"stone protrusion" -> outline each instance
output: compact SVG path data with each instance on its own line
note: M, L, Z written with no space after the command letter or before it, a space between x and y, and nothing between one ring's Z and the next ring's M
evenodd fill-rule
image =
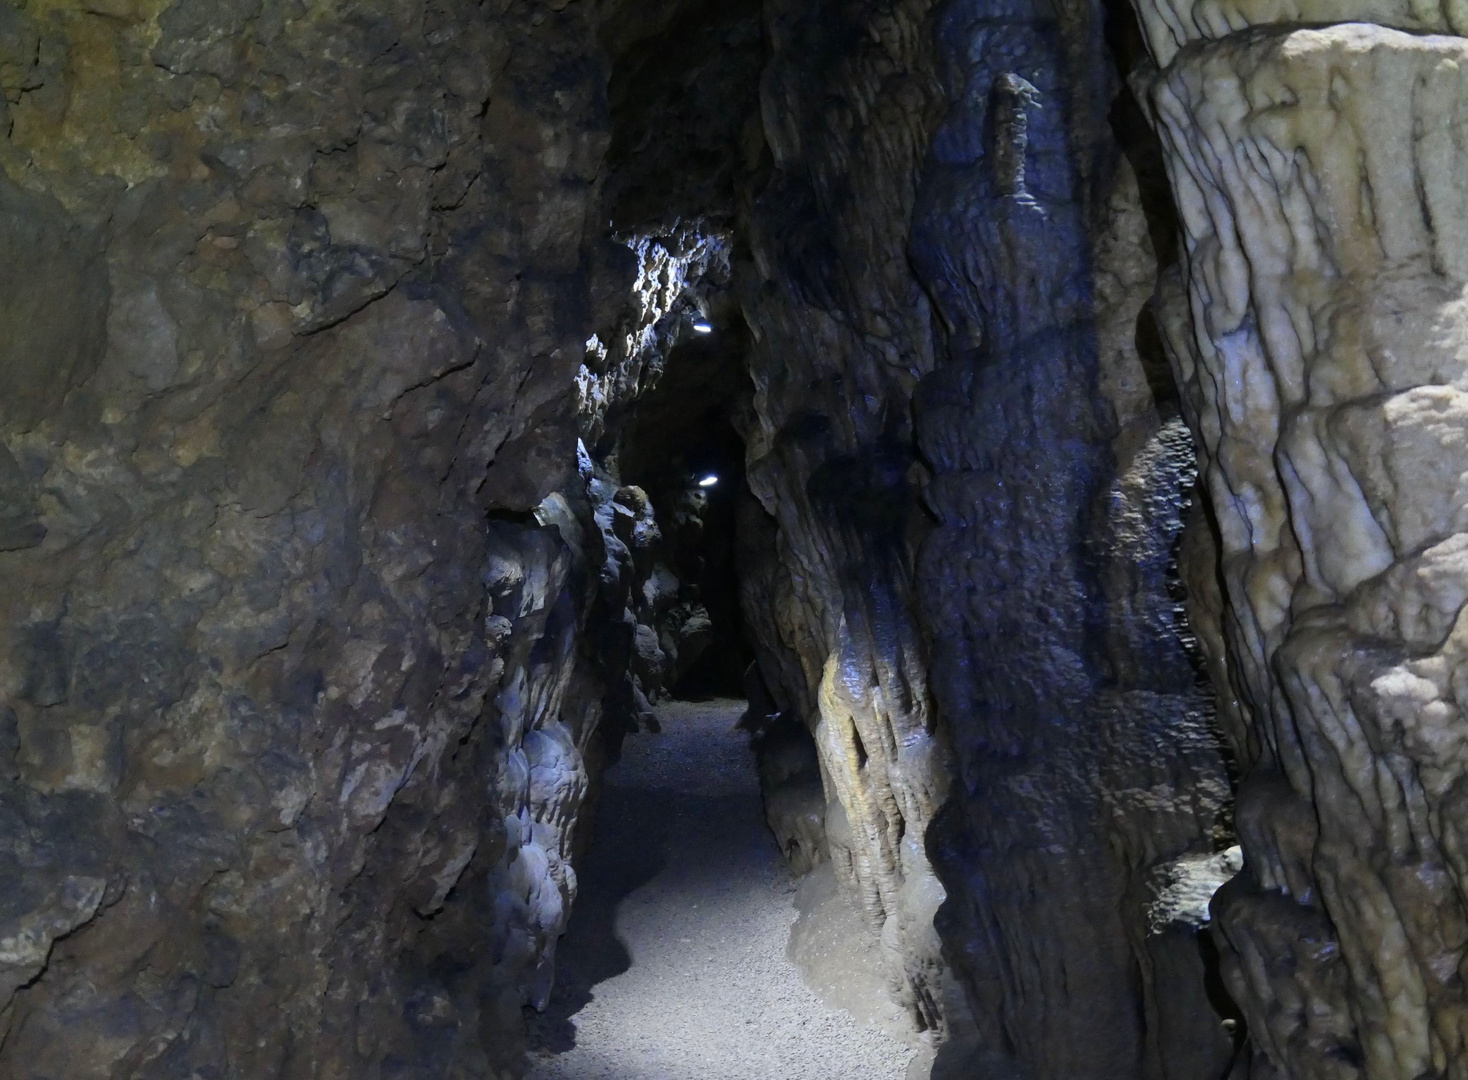
M1218 530L1216 562L1197 560L1188 572L1200 596L1221 580L1223 607L1199 626L1214 669L1226 673L1231 739L1247 770L1236 811L1246 868L1215 900L1229 986L1247 1018L1258 1078L1468 1076L1468 1005L1461 974L1468 929L1460 807L1465 771L1462 614L1468 595L1468 482L1468 185L1468 104L1468 41L1420 32L1459 29L1458 11L1365 4L1179 9L1138 4L1160 71L1145 82L1167 158L1185 246L1181 276L1163 282L1160 311Z

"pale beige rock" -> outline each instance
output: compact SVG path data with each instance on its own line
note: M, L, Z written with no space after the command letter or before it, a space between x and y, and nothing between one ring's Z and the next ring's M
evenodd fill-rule
M1468 1010L1459 975L1468 928L1459 821L1464 770L1461 617L1468 587L1462 551L1468 520L1468 322L1468 144L1462 122L1468 99L1468 42L1357 23L1316 29L1248 27L1248 23L1366 19L1416 30L1457 28L1455 12L1345 5L1194 10L1186 27L1173 10L1139 5L1157 58L1168 65L1148 90L1171 170L1186 252L1183 277L1164 281L1161 310L1219 532L1216 564L1202 551L1188 563L1200 633L1227 685L1225 711L1236 750L1249 769L1236 810L1246 868L1214 901L1228 947L1227 979L1248 1020L1258 1076L1387 1078L1468 1075ZM1208 598L1213 573L1221 576L1223 606ZM1176 54L1172 43L1217 38Z
M1248 27L1275 25L1301 26L1355 22L1419 33L1464 33L1468 28L1468 9L1458 0L1435 2L1414 2L1410 0L1174 0L1139 0L1137 6L1151 51L1161 65L1170 64L1180 50L1195 41L1219 40Z

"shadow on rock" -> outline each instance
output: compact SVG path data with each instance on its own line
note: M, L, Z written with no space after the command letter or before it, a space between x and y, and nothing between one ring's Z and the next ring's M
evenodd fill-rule
M983 1048L975 1039L957 1038L942 1044L930 1064L920 1058L914 1061L908 1073L907 1080L1033 1080L1032 1073L1008 1055Z
M672 840L671 820L667 812L668 792L607 786L598 814L595 837L582 867L578 867L578 894L568 928L557 948L556 985L544 1013L527 1012L531 1051L562 1053L574 1047L576 1030L572 1018L593 999L593 987L631 969L631 955L625 943L617 935L615 925L617 909L626 897L658 876L665 865Z

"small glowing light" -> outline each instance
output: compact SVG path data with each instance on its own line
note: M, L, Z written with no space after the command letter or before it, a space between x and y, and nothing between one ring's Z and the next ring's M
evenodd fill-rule
M713 487L717 484L719 479L717 475L709 474L698 480L698 486L705 489Z
M708 334L712 333L713 327L708 321L701 319L692 322L692 328L696 333L703 334Z

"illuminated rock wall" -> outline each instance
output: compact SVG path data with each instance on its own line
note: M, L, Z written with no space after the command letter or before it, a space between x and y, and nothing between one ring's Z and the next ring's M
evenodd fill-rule
M1160 307L1190 422L1198 438L1217 537L1199 533L1189 568L1197 624L1219 678L1229 733L1246 771L1236 812L1246 868L1215 900L1229 988L1247 1017L1255 1078L1468 1076L1468 1034L1461 969L1468 932L1465 904L1462 609L1468 592L1464 363L1468 145L1462 132L1468 42L1420 32L1458 29L1454 10L1362 4L1171 6L1138 5L1159 70L1139 74L1163 141L1182 226L1184 262L1162 285Z
M1100 9L1067 4L1061 24L1039 6L911 3L820 14L777 3L767 8L774 52L762 88L768 168L751 182L748 225L752 256L742 295L753 335L749 479L765 513L749 513L745 605L771 691L815 732L829 800L825 826L835 865L887 949L895 982L922 1021L948 1030L961 1074L1194 1080L1226 1069L1233 1046L1208 996L1196 914L1156 926L1147 914L1181 859L1213 860L1228 789L1206 690L1199 687L1168 578L1194 468L1186 429L1152 392L1135 344L1136 325L1157 273L1137 185L1106 120L1120 86L1101 39Z

